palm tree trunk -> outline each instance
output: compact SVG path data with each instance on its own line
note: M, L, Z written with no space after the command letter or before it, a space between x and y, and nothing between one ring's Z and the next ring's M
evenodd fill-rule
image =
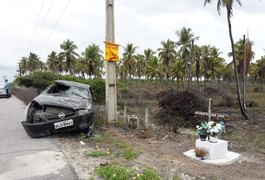
M236 61L235 57L234 44L232 33L232 30L230 16L230 11L228 6L226 6L227 10L227 17L229 32L230 39L232 51L233 62L234 66L234 70L236 82L237 91L238 101L242 117L247 120L248 118L248 117L244 109L242 104L241 97L239 82L237 68Z

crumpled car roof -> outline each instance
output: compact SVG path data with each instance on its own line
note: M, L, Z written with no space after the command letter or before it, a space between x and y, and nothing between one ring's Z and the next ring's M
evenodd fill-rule
M67 86L71 86L82 87L86 88L91 86L87 85L76 82L64 80L56 80L55 83L60 84Z

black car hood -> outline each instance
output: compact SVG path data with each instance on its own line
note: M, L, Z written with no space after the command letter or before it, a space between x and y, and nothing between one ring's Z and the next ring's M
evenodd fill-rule
M75 110L80 109L84 109L88 106L89 100L81 97L73 96L65 94L61 94L61 96L59 93L55 94L50 94L42 93L33 100L37 102L41 105L55 106L60 107L67 108Z

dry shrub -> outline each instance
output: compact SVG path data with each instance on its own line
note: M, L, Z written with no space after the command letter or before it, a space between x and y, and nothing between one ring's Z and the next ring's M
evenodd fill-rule
M204 158L208 153L208 151L202 148L200 148L196 147L195 149L195 153L196 157L199 157Z
M222 89L218 89L213 87L206 87L203 91L204 95L207 96L212 96L216 95L221 97L222 98L220 102L219 101L218 106L223 106L230 107L234 105L233 98L231 94L231 93L226 90Z
M206 111L207 109L207 102L200 97L196 92L188 92L190 91L179 92L172 89L168 89L170 90L161 91L163 92L159 93L157 97L159 110L156 116L159 120L159 122L163 125L168 125L170 130L174 132L176 132L179 127L194 127L197 123L198 125L198 119L194 117L194 112L197 111Z

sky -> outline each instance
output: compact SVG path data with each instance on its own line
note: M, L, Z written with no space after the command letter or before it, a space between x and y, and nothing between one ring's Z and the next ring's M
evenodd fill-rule
M87 47L93 43L99 45L102 50L104 50L105 30L105 0L10 0L6 1L1 1L0 12L0 81L4 75L12 80L18 68L18 63L23 56L27 57L30 52L36 53L44 63L48 56L52 51L60 52L60 46L65 40L69 39L75 43L78 47L77 52L80 53ZM123 47L128 43L133 43L137 47L137 53L142 53L145 49L150 48L156 51L161 45L161 41L169 39L176 42L178 38L175 32L181 29L182 27L191 28L194 35L200 37L194 44L201 45L211 45L217 47L227 62L232 61L227 57L227 53L231 51L225 9L221 9L221 15L218 14L216 8L216 0L212 0L212 3L204 6L204 0L114 0L115 26L115 42ZM235 3L233 8L232 29L235 42L242 38L244 33L253 43L253 50L255 53L254 61L258 59L265 54L265 34L264 36L265 28L264 22L265 16L265 0L241 0L242 6ZM121 46L120 57L122 51Z

